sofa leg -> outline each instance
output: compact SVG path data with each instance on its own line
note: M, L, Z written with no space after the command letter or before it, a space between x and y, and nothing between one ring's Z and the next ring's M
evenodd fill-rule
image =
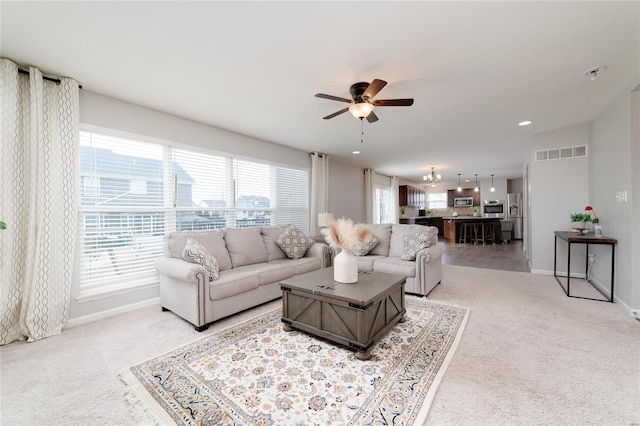
M164 307L162 307L162 312L166 312L170 310Z
M207 324L200 326L196 326L194 327L197 332L201 332L208 329L209 328L209 324Z

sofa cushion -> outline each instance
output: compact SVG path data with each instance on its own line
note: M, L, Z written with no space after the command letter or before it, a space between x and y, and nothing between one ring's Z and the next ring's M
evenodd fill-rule
M368 224L369 227L374 235L378 238L379 242L369 253L371 255L389 256L389 247L392 229L392 224Z
M188 232L181 231L169 233L165 238L165 252L175 258L183 259L182 255L187 239L191 238L199 242L218 262L220 271L232 268L230 257L226 247L224 238L225 230L223 229L212 230Z
M218 280L214 281L209 284L209 296L211 300L218 300L249 291L259 287L259 276L255 269L250 267L241 267L227 270L222 272Z
M394 224L392 227L391 239L390 240L388 256L395 257L401 257L404 252L404 242L403 237L407 235L415 234L419 232L429 232L427 228L435 228L437 233L437 228L419 225Z
M374 255L370 254L366 256L357 257L358 271L361 272L369 272L374 271L374 263L379 259L384 259L386 256Z
M268 257L268 261L287 258L287 256L283 250L276 244L276 240L288 227L288 225L284 225L282 226L264 227L261 229L261 233L267 252Z
M217 260L201 245L194 239L188 237L182 255L183 259L189 262L202 265L209 273L209 280L212 281L219 279L219 266Z
M267 251L262 237L260 228L255 227L253 228L228 228L225 233L224 239L234 268L241 266L265 262L268 260Z
M304 256L307 250L314 244L314 240L308 237L300 230L295 226L291 225L276 239L276 243L286 254L291 259L298 259Z
M404 236L403 239L404 250L401 259L407 261L413 261L416 259L416 255L419 250L426 248L430 238L427 232L417 232L419 233Z
M401 275L408 277L415 277L416 271L416 261L404 261L398 257L388 257L381 259L377 260L374 264L374 271L379 272Z
M303 257L298 259L278 259L268 263L270 264L279 265L284 265L288 266L293 267L294 271L296 275L316 270L322 268L322 262L320 258L314 257Z
M379 242L379 240L372 232L360 246L351 250L352 253L357 256L366 256Z

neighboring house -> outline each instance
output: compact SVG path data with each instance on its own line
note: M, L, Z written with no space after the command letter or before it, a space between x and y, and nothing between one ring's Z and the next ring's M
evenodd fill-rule
M250 222L256 225L266 224L270 224L270 200L268 197L254 196L240 196L236 201L236 208L248 208L253 210L236 211L236 221L241 225L247 226Z

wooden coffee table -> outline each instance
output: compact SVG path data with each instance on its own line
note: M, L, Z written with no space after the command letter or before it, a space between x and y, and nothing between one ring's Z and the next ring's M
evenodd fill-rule
M357 283L349 284L339 283L333 280L333 268L326 268L292 277L280 283L283 294L283 329L288 332L297 329L356 350L356 357L361 360L368 360L371 355L371 348L378 339L397 323L406 321L404 287L407 277L376 272L359 273Z

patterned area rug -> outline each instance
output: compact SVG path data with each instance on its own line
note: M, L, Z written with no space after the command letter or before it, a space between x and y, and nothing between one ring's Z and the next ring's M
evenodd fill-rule
M407 321L396 325L373 347L371 359L364 361L357 360L352 350L298 331L283 332L280 309L262 315L130 368L125 374L125 379L161 424L202 425L300 425L423 424L437 387L455 350L468 316L468 310L431 303L426 300L406 296Z

